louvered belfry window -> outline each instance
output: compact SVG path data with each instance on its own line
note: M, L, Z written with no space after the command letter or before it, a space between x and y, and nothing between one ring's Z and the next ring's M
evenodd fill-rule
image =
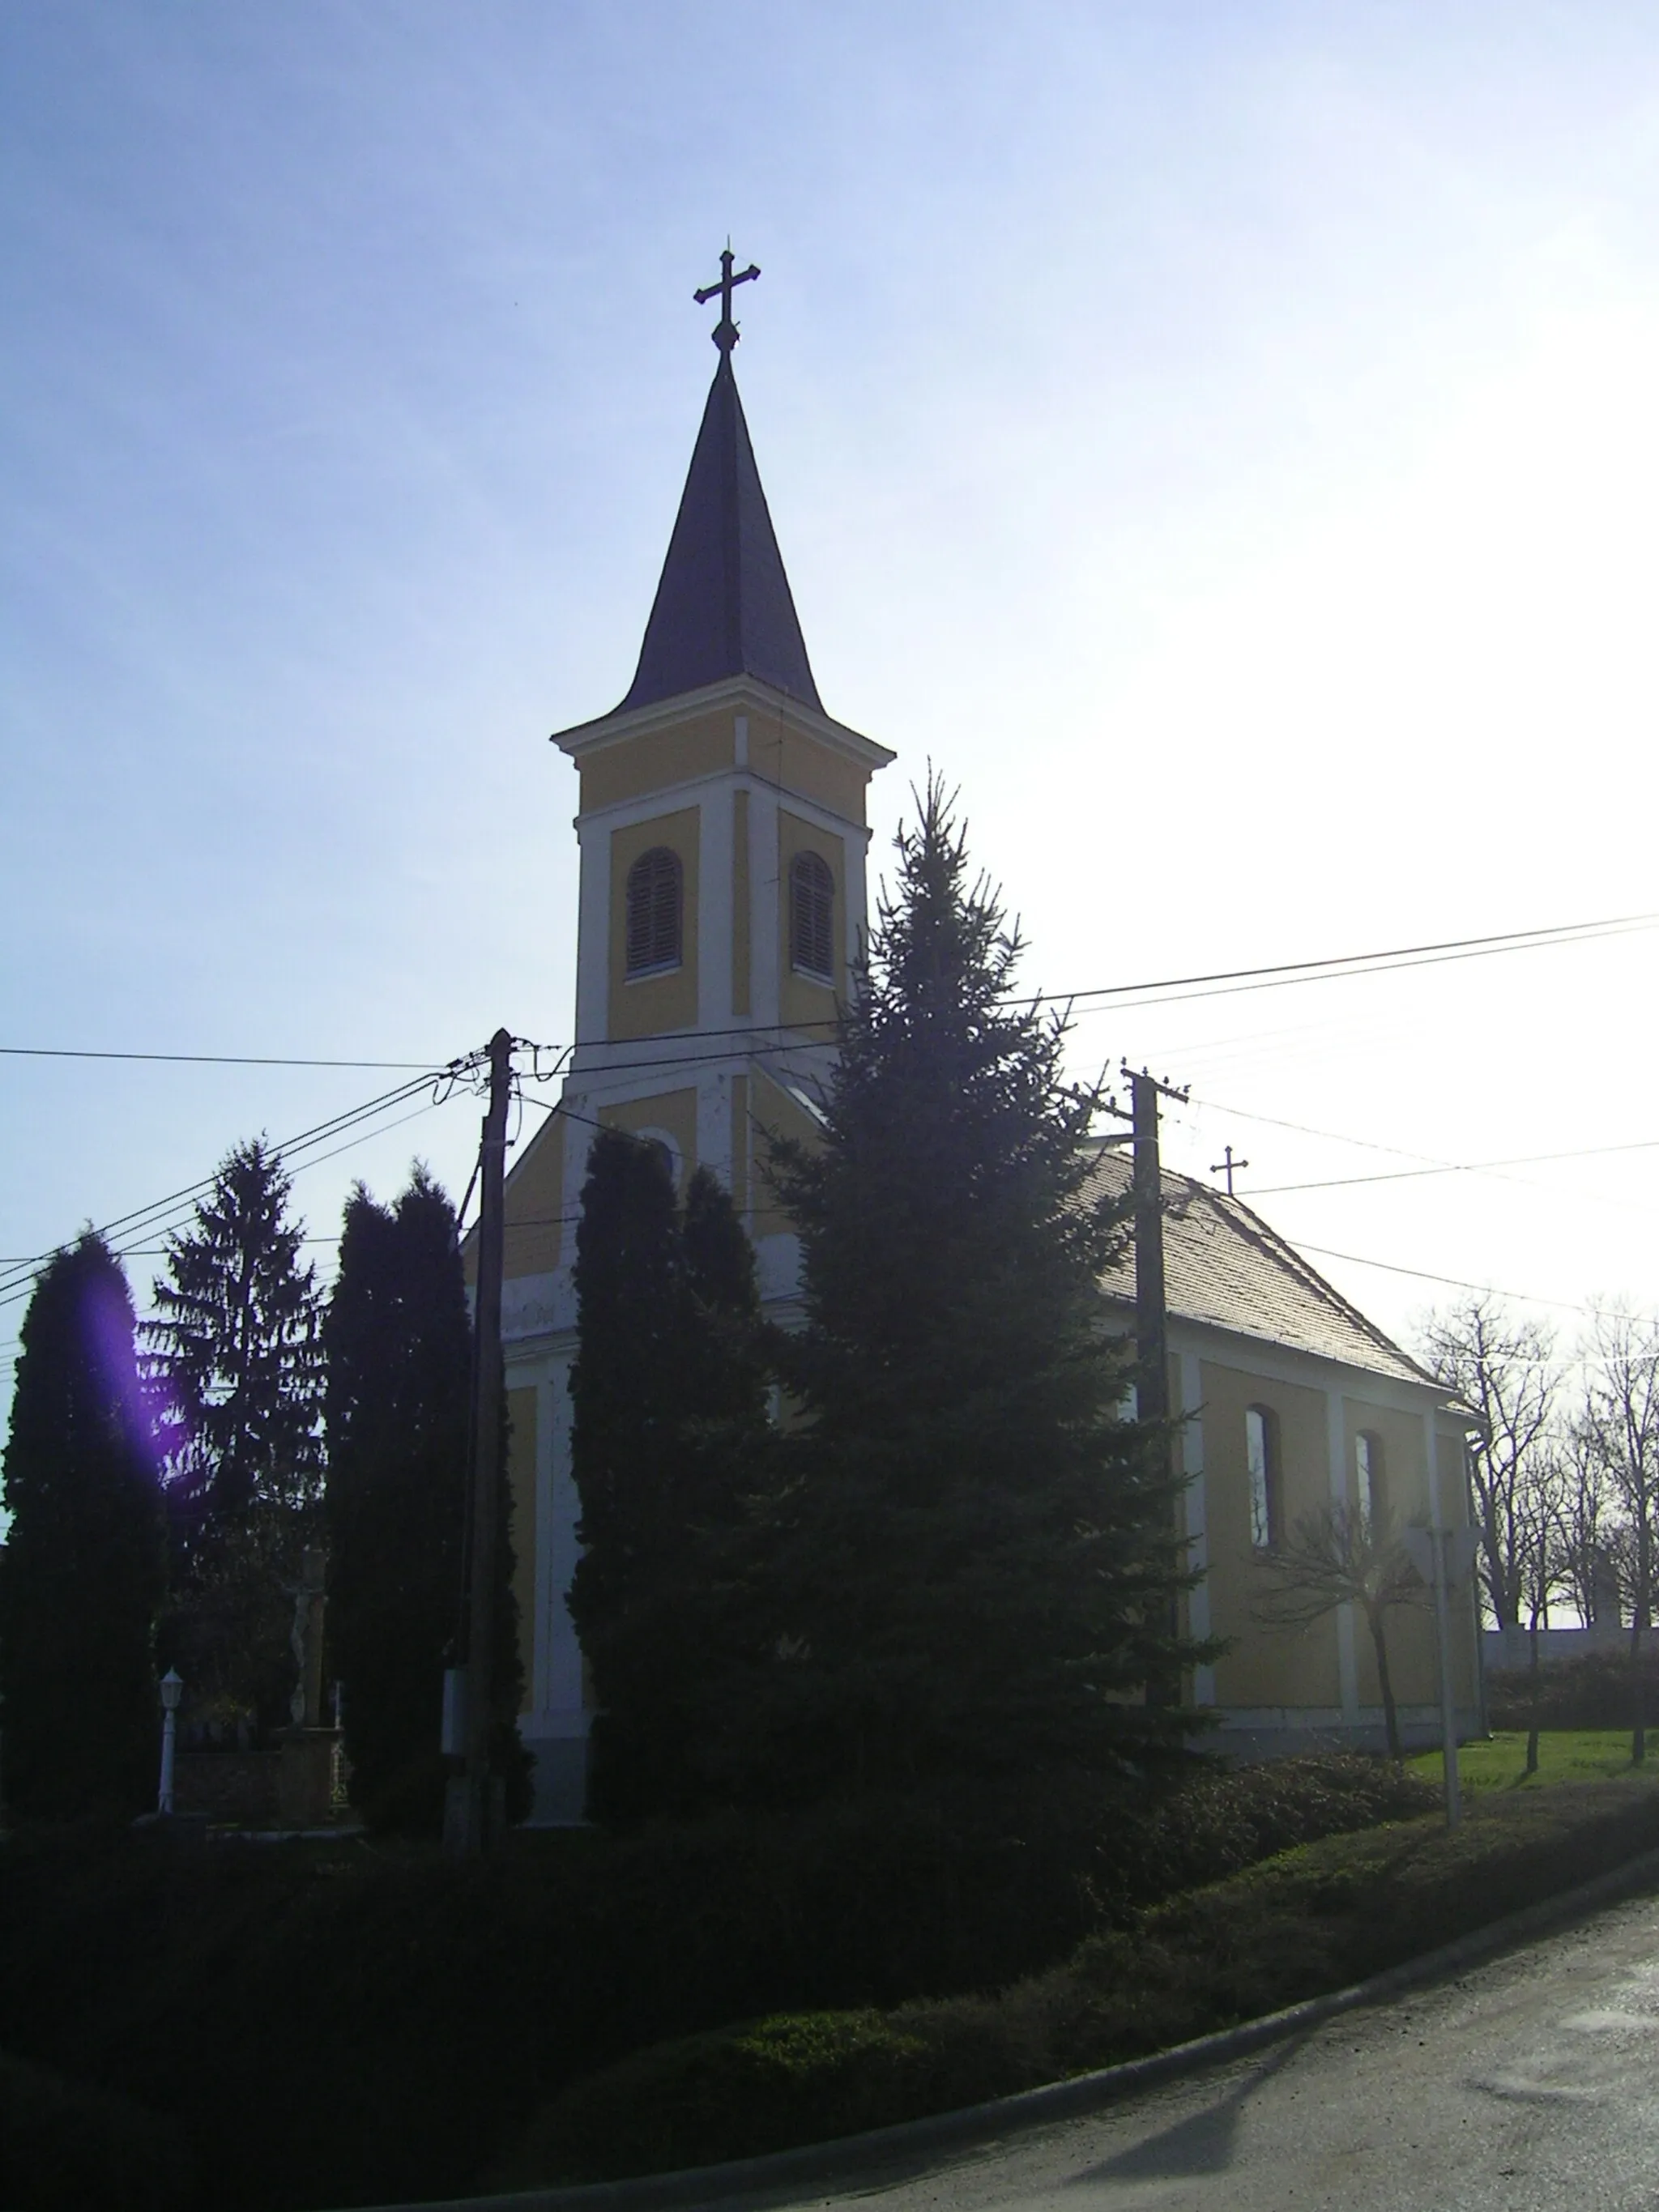
M678 856L667 847L655 847L641 854L629 869L626 884L626 973L631 976L678 966L682 958L682 870Z
M804 850L794 856L790 866L791 961L794 969L821 981L834 981L834 884L830 866L817 853Z

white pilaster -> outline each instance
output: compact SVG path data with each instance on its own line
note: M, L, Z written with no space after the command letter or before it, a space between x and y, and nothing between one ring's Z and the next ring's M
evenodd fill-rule
M1357 1724L1359 1712L1358 1688L1355 1610L1352 1602L1340 1605L1336 1613L1340 1692L1345 1723ZM1332 1508L1345 1510L1347 1504L1346 1421L1341 1392L1328 1389L1326 1395L1328 1478Z
M730 1072L704 1072L700 1077L697 1086L696 1133L696 1164L708 1166L719 1175L729 1191L732 1180L733 1142L732 1077Z
M602 1042L607 1034L609 1011L609 944L611 882L611 826L604 820L585 825L579 820L575 826L580 848L575 1025L575 1041L579 1046Z
M555 1436L554 1378L547 1372L538 1380L535 1483L536 1509L535 1609L530 1627L532 1645L530 1681L532 1710L543 1711L550 1705L552 1602L560 1601L562 1594L556 1590L553 1579L555 1472Z
M566 1716L580 1715L582 1706L581 1656L565 1596L570 1586L580 1553L575 1531L580 1511L571 1468L570 1445L571 1410L568 1389L568 1356L555 1361L546 1384L550 1468L549 1552L543 1620L546 1652L545 1711Z
M1187 1479L1184 1504L1189 1568L1207 1573L1208 1562L1200 1359L1194 1353L1182 1352L1179 1359L1182 1471ZM1206 1638L1212 1630L1208 1581L1201 1581L1188 1594L1188 1624L1194 1639ZM1215 1668L1207 1663L1194 1669L1194 1699L1198 1705L1213 1705L1216 1701Z

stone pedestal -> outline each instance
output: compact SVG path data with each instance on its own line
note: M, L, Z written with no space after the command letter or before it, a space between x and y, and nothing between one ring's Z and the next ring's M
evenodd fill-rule
M334 1729L300 1727L282 1731L278 1738L277 1792L279 1821L283 1827L299 1829L325 1826L333 1819L332 1790L336 1750L341 1736Z

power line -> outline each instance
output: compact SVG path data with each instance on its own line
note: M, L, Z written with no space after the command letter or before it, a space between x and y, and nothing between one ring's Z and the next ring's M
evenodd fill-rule
M242 1055L82 1048L0 1046L0 1056L172 1064L343 1069L362 1071L414 1071L430 1067L430 1061L294 1057L273 1055Z
M1437 1164L1371 1175L1257 1187L1240 1194L1245 1198L1328 1188L1345 1188L1458 1173L1486 1173L1506 1167L1572 1160L1659 1148L1659 1138L1613 1145L1583 1147L1536 1155L1522 1156L1481 1163Z
M1286 1238L1296 1250L1413 1279L1552 1307L1583 1315L1592 1314L1595 1309L1559 1299L1506 1289L1492 1285L1409 1267Z
M471 1055L425 1071L422 1077L332 1116L271 1148L274 1157L285 1161L399 1105L430 1084L453 1085L466 1076L475 1063ZM210 1175L161 1199L115 1218L89 1233L112 1241L124 1257L122 1231L130 1238L167 1232L173 1224L168 1217L186 1215L197 1200L211 1189L216 1178ZM0 1308L30 1292L33 1270L52 1257L49 1250L21 1263L9 1263L15 1271L0 1279Z
M1172 1002L1167 999L1141 997L1146 993L1176 993L1196 1000L1302 981L1317 981L1455 960L1595 941L1605 937L1644 931L1659 925L1659 913L1642 913L1573 923L1218 971L1025 994L1002 1001L1006 1007L1072 1006L1084 1000L1121 1000L1150 1006ZM432 1061L156 1052L108 1049L0 1046L0 1056L50 1058L189 1065L213 1065L431 1072ZM828 1016L787 1024L755 1023L696 1032L701 1037L741 1037L773 1033L786 1026L794 1030L835 1030L839 1018ZM635 1042L665 1042L679 1031L644 1032Z
M1178 992L1195 999L1270 988L1299 981L1339 980L1355 974L1387 973L1403 967L1442 964L1446 962L1576 944L1652 928L1659 921L1659 914L1641 914L1589 922L1333 957L1188 977L1157 979L1139 983L1092 988L1077 992L1043 994L1052 1002L1109 997L1130 998L1141 992ZM1149 1005L1170 1001L1150 999L1139 1002ZM1189 988L1213 984L1227 989Z

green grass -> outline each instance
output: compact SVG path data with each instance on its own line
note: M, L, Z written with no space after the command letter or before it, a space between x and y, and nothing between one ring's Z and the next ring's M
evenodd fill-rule
M1477 1792L1539 1787L1632 1773L1629 1730L1540 1730L1538 1772L1529 1777L1525 1772L1526 1734L1521 1731L1494 1732L1488 1739L1464 1743L1459 1753L1459 1775L1464 1790ZM1405 1762L1407 1769L1437 1784L1442 1772L1442 1755L1438 1749L1414 1755ZM1659 1779L1659 1734L1657 1730L1646 1770Z

